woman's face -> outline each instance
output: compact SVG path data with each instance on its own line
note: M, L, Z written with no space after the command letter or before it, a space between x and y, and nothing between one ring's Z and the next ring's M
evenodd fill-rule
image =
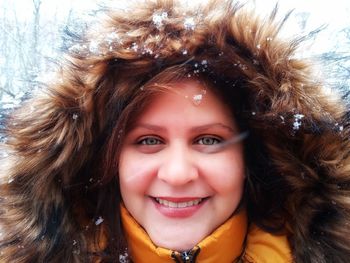
M127 209L136 220L146 231L155 245L173 250L182 251L190 249L207 236L230 217L237 207L242 197L244 180L244 165L242 144L236 144L216 152L211 152L217 143L231 138L239 134L229 109L221 102L219 98L197 81L191 80L184 80L171 84L172 89L155 96L149 105L137 119L135 124L126 136L121 152L119 163L120 186L122 198Z

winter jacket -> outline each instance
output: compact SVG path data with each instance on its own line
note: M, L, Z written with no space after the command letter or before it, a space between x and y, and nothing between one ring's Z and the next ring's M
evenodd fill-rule
M80 35L71 34L67 41L66 54L56 72L56 76L7 118L6 141L1 144L6 156L0 162L0 262L93 262L97 257L103 262L114 262L127 247L119 206L121 202L115 158L124 135L123 123L128 119L121 113L143 92L142 85L167 68L184 65L193 68L193 75L205 74L221 87L230 88L241 95L232 104L240 104L240 119L250 133L244 145L247 153L247 181L244 201L249 224L262 230L262 236L268 235L268 240L278 238L278 233L287 231L294 262L347 262L350 257L350 169L349 114L345 102L336 94L327 92L312 72L309 63L297 56L297 49L302 38L291 41L282 40L278 35L284 21L276 22L276 9L269 18L262 19L244 7L223 1L211 1L202 8L192 8L181 5L179 1L141 1L132 8L116 8L104 9L96 24L91 25ZM254 229L247 236L248 247Z
M287 237L282 235L278 236L267 233L255 226L250 226L248 229L246 212L242 211L228 220L191 250L180 253L159 247L154 245L144 230L133 218L128 212L124 206L122 206L122 219L129 246L128 247L129 256L134 262L141 263L145 262L160 263L214 263L218 262L225 263L237 262L258 263L268 262L281 263L292 262L291 254Z

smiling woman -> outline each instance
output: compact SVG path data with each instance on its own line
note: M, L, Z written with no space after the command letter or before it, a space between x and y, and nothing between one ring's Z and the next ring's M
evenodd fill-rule
M204 7L186 8L177 1L141 1L133 8L121 10L109 9L96 27L92 27L70 47L55 80L47 84L40 94L26 102L7 120L7 141L3 144L9 155L1 162L0 179L0 262L30 262L178 262L214 263L245 262L346 262L350 256L350 204L350 169L349 114L344 102L334 94L325 94L322 85L316 82L307 63L296 56L297 41L285 42L278 35L282 24L275 21L276 9L267 19L260 19L248 10L229 1L209 1Z
M242 198L244 181L244 166L242 145L238 143L215 153L208 153L208 149L236 135L238 131L229 108L209 89L198 81L191 79L185 79L172 83L166 83L169 87L169 92L162 93L155 96L137 119L124 141L121 151L119 163L119 176L122 198L127 209L136 220L147 232L155 245L179 251L186 251L191 249L220 225L226 221L236 210ZM205 90L201 104L197 105L190 99ZM146 84L145 89L153 88Z

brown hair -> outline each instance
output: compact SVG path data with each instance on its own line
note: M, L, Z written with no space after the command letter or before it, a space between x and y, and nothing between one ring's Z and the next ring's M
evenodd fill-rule
M166 68L153 77L144 84L128 90L128 94L124 93L128 99L124 107L113 109L120 112L108 112L114 116L118 116L115 120L114 126L111 126L101 151L102 157L98 169L97 176L101 176L99 180L100 184L96 189L92 188L88 196L95 202L90 206L99 210L88 211L96 216L100 215L105 218L108 237L120 237L119 242L109 242L111 249L116 250L112 254L117 255L123 252L126 248L120 217L119 204L121 200L118 179L118 158L124 137L128 132L133 122L148 105L155 94L172 89L171 84L186 78L193 78L201 82L215 93L230 108L241 131L249 131L250 135L244 144L246 165L249 172L244 197L250 220L271 232L283 230L285 221L284 200L285 200L286 182L277 176L262 140L257 132L250 128L249 123L252 119L252 106L251 95L247 94L244 86L246 81L239 76L232 75L228 77L220 76L207 65L202 72L198 72L198 64L202 62L194 59L183 64ZM100 235L97 231L95 240L99 242Z

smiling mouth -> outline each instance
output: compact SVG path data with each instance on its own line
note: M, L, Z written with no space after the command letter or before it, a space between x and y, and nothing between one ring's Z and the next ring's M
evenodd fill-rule
M199 198L184 202L175 202L160 198L154 198L156 202L164 206L172 208L183 208L190 207L198 205L204 200L207 198Z

